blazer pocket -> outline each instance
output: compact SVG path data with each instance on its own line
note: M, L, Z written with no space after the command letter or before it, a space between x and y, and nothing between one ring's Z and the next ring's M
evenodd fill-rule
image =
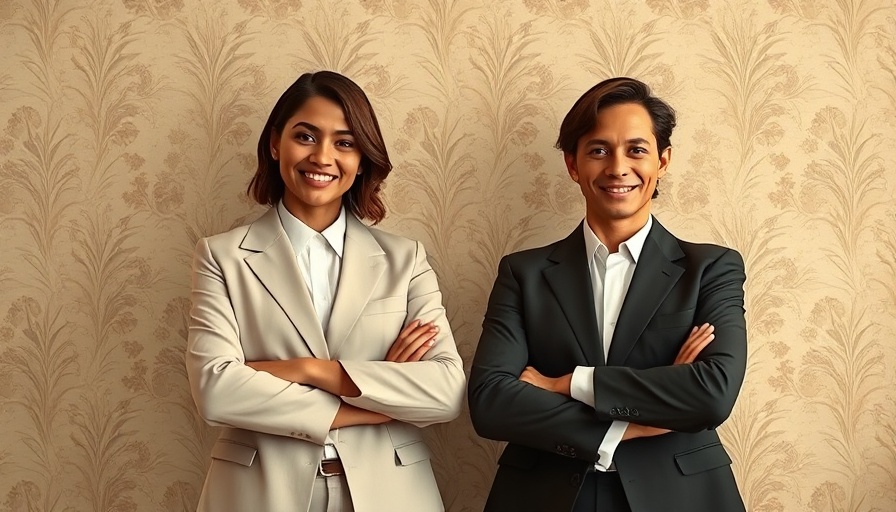
M416 443L423 443L422 431L417 427L409 424L397 421L393 421L388 423L386 427L394 448L398 448Z
M420 441L395 448L396 461L398 465L404 466L408 466L431 458L431 454L428 448L424 442Z
M373 315L400 312L406 313L407 309L407 299L402 296L395 296L369 301L363 311L363 315Z
M732 461L722 445L720 443L716 443L677 454L674 456L677 467L683 475L690 475L729 465Z
M245 466L251 466L257 453L257 449L251 446L224 439L219 439L214 446L211 455L212 458L236 463Z
M645 329L662 329L680 327L693 327L695 309L692 308L681 312L657 315L652 318L648 323Z

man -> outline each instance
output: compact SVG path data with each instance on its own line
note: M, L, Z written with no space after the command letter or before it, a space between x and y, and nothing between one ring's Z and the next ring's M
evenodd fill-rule
M744 312L744 263L737 251L713 245L688 243L675 238L649 213L658 182L666 172L671 159L671 132L675 125L675 112L638 80L617 78L599 83L580 98L562 122L557 147L562 150L569 175L580 187L586 202L585 220L565 239L548 246L512 254L501 260L472 367L468 393L473 424L481 436L507 442L485 510L489 512L737 512L745 510L716 428L729 416L744 378L747 354Z

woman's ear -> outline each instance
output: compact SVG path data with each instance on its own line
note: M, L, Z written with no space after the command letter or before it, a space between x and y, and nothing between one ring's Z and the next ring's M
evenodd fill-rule
M272 129L270 139L270 153L274 161L278 161L279 157L280 136Z

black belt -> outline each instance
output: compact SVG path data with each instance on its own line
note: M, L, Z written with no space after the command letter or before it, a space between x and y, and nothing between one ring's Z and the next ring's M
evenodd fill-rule
M344 468L340 459L330 459L328 460L321 460L319 464L319 476L327 477L344 475Z

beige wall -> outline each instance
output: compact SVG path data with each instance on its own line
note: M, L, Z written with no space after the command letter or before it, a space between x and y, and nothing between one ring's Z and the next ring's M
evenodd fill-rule
M242 193L252 172L257 133L277 96L301 71L326 68L348 73L369 93L381 120L396 168L387 185L388 229L424 241L439 274L459 347L468 365L476 345L485 303L500 255L563 237L582 216L582 202L553 146L560 119L577 96L599 79L622 74L644 78L681 113L672 166L656 205L658 218L681 237L727 244L742 251L748 266L747 301L751 345L748 377L734 414L722 430L750 511L896 511L896 262L896 8L891 0L640 0L514 0L503 2L472 0L208 0L1 0L0 5L0 374L0 511L190 511L197 499L214 433L196 419L182 364L191 248L199 236L220 232L260 213ZM499 445L476 438L466 416L430 431L443 493L449 511L479 511L492 478Z

